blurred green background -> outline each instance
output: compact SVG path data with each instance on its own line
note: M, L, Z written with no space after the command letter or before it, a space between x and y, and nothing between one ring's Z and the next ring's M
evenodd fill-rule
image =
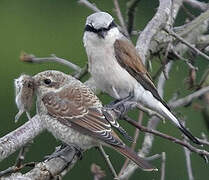
M73 72L67 68L58 64L53 63L33 64L26 64L19 61L19 56L21 51L34 54L38 57L45 57L55 53L59 57L69 59L80 66L84 66L87 60L82 40L85 18L93 12L75 1L63 0L21 0L17 1L13 0L0 0L0 80L1 84L0 89L0 115L1 113L0 138L20 126L28 119L23 115L17 124L14 123L14 118L17 111L14 99L14 89L13 80L23 73L32 75L44 70L55 69L68 73ZM154 143L151 155L165 151L167 156L166 159L166 179L172 180L183 179L188 179L186 170L184 153L182 147L160 138L156 137ZM112 179L109 171L100 155L96 150L92 149L85 153L82 160L78 162L72 171L66 175L64 179L93 179L92 175L90 171L90 166L93 162L99 165L106 171L107 175L105 179ZM45 155L50 154L59 143L51 134L44 132L35 139L26 156L26 161L41 161ZM176 62L171 72L170 77L166 85L165 100L170 99L175 90L180 90L182 96L190 92L186 89L184 81L188 71L187 66L181 62ZM178 109L176 110L187 117L187 125L195 135L200 136L201 132L205 132L208 136L208 132L202 118L201 114L191 107ZM135 28L142 29L155 13L158 6L157 1L144 1L140 2L136 17L136 21ZM196 154L191 155L194 176L196 180L208 179L209 175L208 165ZM131 179L160 179L160 171L153 173L137 170ZM117 171L119 170L123 163L124 158L112 150L106 149ZM180 133L169 121L166 124L160 123L158 129L163 132L180 137ZM115 16L113 9L113 1L99 0L101 1L95 1L100 9L108 12ZM14 163L17 153L0 162L0 171L5 169ZM199 57L196 65L199 67L198 78L200 78L203 72L209 63ZM130 132L130 136L134 134L134 128L123 122L121 124ZM185 14L180 13L177 24L182 24ZM121 11L125 14L126 1L121 1ZM100 95L105 104L109 102L110 98L104 95ZM160 169L161 164L161 160L157 160L152 163ZM137 147L140 148L144 133L140 133L139 142ZM160 62L153 63L154 73ZM147 119L146 114L142 124L146 125ZM32 113L35 114L35 106ZM137 111L133 116L137 117Z

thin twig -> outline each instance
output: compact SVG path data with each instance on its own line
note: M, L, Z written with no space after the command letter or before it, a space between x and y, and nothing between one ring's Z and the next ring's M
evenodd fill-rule
M203 31L207 31L208 27L209 12L209 8L208 10L202 13L197 17L193 20L188 23L183 25L179 27L176 27L175 30L177 30L179 36L184 37L188 36L188 34L189 34L193 31L197 29L203 25L205 26L206 24L206 28L200 28L200 30L197 30L202 34L205 32ZM199 33L198 35L200 35ZM203 30L204 29L206 30Z
M209 67L204 74L198 86L201 87L202 87L205 82L207 79L209 75Z
M139 129L136 128L134 136L133 144L132 142L131 149L134 150L136 146L136 145L139 135ZM126 168L130 160L127 158L126 159L120 171L118 176L120 177L121 173L122 175L125 168ZM141 125L143 117L143 112L141 111L139 111L138 122L139 125Z
M123 17L119 6L118 0L113 0L115 8L116 13L120 23L120 27L121 26L123 31L127 37L129 37L129 33L128 33L126 25Z
M165 167L166 157L166 153L164 152L162 152L162 157L161 170L161 180L165 180Z
M207 92L209 91L209 86L208 86L206 87L205 87L185 97L177 100L173 102L169 103L169 105L171 108L175 108L178 107L183 106L191 102L192 100L201 96Z
M207 161L207 157L209 157L209 152L205 150L199 149L193 146L187 142L185 142L176 138L160 132L153 129L149 129L143 126L137 124L137 122L126 116L122 117L129 123L136 127L137 128L141 131L153 134L163 138L171 141L177 144L179 144L189 149L189 150L198 154L202 157L203 157L205 161Z
M88 64L86 64L81 70L80 72L76 72L73 76L74 77L77 79L79 79L79 80L83 77L88 73Z
M81 68L77 65L73 63L72 63L68 60L61 58L57 57L53 54L49 57L38 58L33 55L22 52L20 56L20 60L24 62L35 63L51 62L56 62L64 65L78 72L82 71L81 70Z
M189 20L193 20L195 17L189 10L189 9L184 6L186 5L182 5L182 8L187 16L191 19Z
M201 144L209 146L209 141L208 141L204 139L197 138L198 140Z
M185 146L184 149L186 160L187 173L188 173L189 180L194 180L194 177L193 176L191 163L190 152ZM187 143L186 139L184 137L184 142Z
M95 4L91 3L87 0L78 0L78 3L84 5L95 12L100 12L101 11Z
M105 152L102 146L100 145L98 148L102 155L104 159L108 166L108 167L110 170L114 178L114 179L118 179L117 173L116 172L109 158L109 157Z
M25 159L25 155L28 150L28 144L25 145L21 148L17 158L16 161L15 165L16 167L20 167Z
M209 4L207 3L196 0L184 0L184 3L186 3L193 7L193 8L200 9L202 11L204 11L208 9L209 8Z
M127 30L130 35L131 35L133 28L135 15L135 11L140 0L130 0L127 4L127 14L128 18L127 23Z
M185 40L180 36L178 34L171 30L164 29L167 33L179 40L184 44L188 46L190 48L198 54L196 55L199 55L203 57L208 60L209 60L209 56L208 56L204 53L202 52L191 44Z
M158 154L154 154L156 155L153 155L149 157L144 157L143 159L147 160L148 161L152 161L157 159L162 158L162 155Z
M176 56L181 60L185 62L188 66L189 68L194 70L197 71L198 69L198 67L193 66L189 61L189 60L185 58L180 55L173 49L172 51L174 54Z
M168 78L168 73L166 73L165 69L165 65L169 62L168 55L172 45L171 42L169 42L167 47L166 50L164 58L165 59L162 63L162 68L163 66L162 71L166 80L168 80L169 76Z
M15 166L10 167L5 170L1 171L0 172L0 177L10 175L11 174L19 171L25 167L35 167L35 162L31 162L29 163L21 164L19 167Z
M165 68L165 67L168 63L170 60L168 59L165 61L164 62L159 68L156 73L152 76L153 81L157 80L156 79ZM165 73L164 72L164 74L165 74Z

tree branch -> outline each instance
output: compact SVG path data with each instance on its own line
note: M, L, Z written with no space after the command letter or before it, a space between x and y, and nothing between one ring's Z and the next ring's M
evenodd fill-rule
M148 129L148 128L141 125L137 124L137 122L126 116L124 118L125 122L126 121L132 125L140 130L140 131L150 133L161 137L165 139L169 140L174 143L181 145L185 147L191 151L196 153L198 154L205 159L208 157L209 157L209 152L208 152L205 150L199 149L193 146L187 142L185 142L176 138L160 132L156 130L152 129Z
M59 175L66 169L68 171L73 168L75 164L79 158L77 154L75 148L74 150L72 146L72 150L71 151L67 151L65 155L67 157L71 157L71 159L70 163L65 161L62 157L56 157L52 158L49 160L36 164L34 168L30 171L24 174L18 173L13 174L9 177L2 178L2 180L24 179L31 180L36 180L34 179L42 180L46 180L55 179L55 177Z
M48 57L38 58L33 55L29 54L27 54L23 52L20 56L20 60L24 62L35 63L51 62L54 62L62 64L78 72L81 72L82 69L77 65L76 65L73 63L72 63L68 60L61 58L54 56L56 55L51 55L51 57Z
M203 57L208 60L209 60L209 56L208 56L204 53L198 49L196 48L188 42L183 38L178 35L178 34L171 30L163 29L172 36L179 40L184 44L186 45L191 49L197 53L197 55L199 55Z
M185 97L177 100L173 102L169 103L169 105L171 108L175 108L181 106L183 106L189 103L195 98L197 98L201 96L207 92L209 91L209 86L205 87Z
M78 3L84 5L95 12L100 12L101 11L95 4L91 3L87 0L78 0Z
M114 179L118 179L117 173L116 172L109 158L109 157L105 152L102 146L100 145L98 148L98 149L100 152L106 163L107 164L110 171L111 172Z
M38 115L36 115L29 121L28 121L17 129L4 136L5 137L0 138L0 161L1 161L10 155L23 146L27 143L34 139L37 135L41 133L44 129L43 123Z
M127 23L127 30L130 35L131 35L133 28L135 15L135 11L139 2L141 1L139 0L130 0L127 4L127 14L128 18Z
M208 9L209 8L209 4L204 2L201 2L197 0L184 0L184 3L188 4L194 8L199 9L202 11L204 11Z
M161 169L161 179L159 180L165 180L165 167L166 157L166 153L164 152L162 152L162 156L161 160L162 158Z
M185 147L184 148L184 149L186 160L187 173L188 173L189 180L194 180L193 174L192 171L191 161L190 154L191 154L189 150ZM187 143L186 139L184 137L184 142Z
M118 0L113 0L115 8L116 13L118 18L123 31L128 38L130 38L129 35L128 31L127 30L126 23L125 25L124 19L121 12L119 5Z
M140 34L137 40L136 47L137 51L138 51L141 58L144 64L145 64L145 58L147 54L150 47L151 41L154 35L163 28L169 17L171 12L172 2L171 0L160 0L160 4L157 12L150 22L149 22L145 28Z

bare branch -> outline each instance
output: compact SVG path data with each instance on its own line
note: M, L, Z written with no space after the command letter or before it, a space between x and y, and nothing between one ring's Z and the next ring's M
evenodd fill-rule
M127 29L128 33L131 35L133 28L135 13L135 11L140 0L130 0L127 4L127 16L128 14Z
M22 164L25 158L25 155L28 150L29 143L27 144L21 148L17 158L16 161L15 165L16 167L20 167Z
M80 72L76 72L73 76L74 77L77 79L79 79L79 80L83 77L88 73L88 64L86 64L81 70Z
M98 148L105 161L108 166L108 167L110 170L112 174L114 179L118 179L117 173L116 172L109 158L109 157L105 152L102 146L100 145Z
M170 62L165 66L164 73L160 73L162 74L159 76L158 84L157 85L157 89L160 96L163 97L164 92L164 88L166 80L165 76L164 75L165 72L167 78L168 77L170 76L168 75L170 71L173 64L173 62Z
M68 171L67 172L71 170L77 161L80 157L79 154L74 146L68 146L67 151L59 157L59 156L51 156L53 157L43 162L41 162L35 165L35 167L30 171L24 174L18 173L13 174L9 177L6 177L5 180L22 179L20 178L24 179L26 178L30 180L38 179L41 180L52 179L59 175L60 177L64 171ZM34 167L34 163L28 163L19 168L19 169L30 165ZM17 168L13 170L17 170L13 172L15 172L18 170ZM3 178L2 178L3 180L5 179ZM67 159L68 161L65 160Z
M161 28L165 26L165 21L166 23L168 19L171 12L172 2L171 0L160 0L160 4L157 12L150 22L149 22L145 28L141 33L137 40L136 47L137 51L138 51L141 58L144 64L145 64L145 58L147 54L153 37Z
M194 177L193 176L191 163L190 152L185 146L184 149L186 160L187 173L188 173L189 180L194 180ZM184 142L187 143L186 139L184 139Z
M165 167L166 157L166 153L164 152L162 152L162 157L161 170L161 180L165 180Z
M87 0L78 0L78 4L79 3L86 6L87 7L95 12L100 12L101 11L95 4L91 3Z
M185 147L191 151L196 153L198 154L205 159L208 157L209 157L209 152L208 152L205 150L199 149L193 146L187 142L185 142L176 138L160 132L156 130L152 129L148 129L148 128L141 125L138 125L137 122L126 116L125 115L124 120L125 120L135 127L139 129L141 131L153 134L161 137L168 140L172 141L174 143L179 144Z
M48 57L38 58L33 55L27 54L23 52L20 56L20 60L24 62L35 63L50 62L54 62L62 64L78 72L82 71L81 70L81 68L77 65L76 65L73 63L72 63L68 60L61 58L57 57L54 55L53 55L50 57Z
M174 50L171 51L174 53L175 57L176 56L181 60L185 62L188 66L189 68L194 70L197 71L198 69L198 67L193 66L189 61L189 60L180 55Z
M127 37L129 37L129 33L128 33L126 25L124 21L124 19L121 12L119 5L118 0L113 0L115 8L116 13L118 18L123 31Z
M208 60L209 60L209 56L208 56L204 53L200 51L200 50L196 48L191 44L188 42L183 38L178 35L178 34L171 30L164 29L165 31L171 35L179 40L184 44L186 45L194 51L199 55L203 57Z
M8 168L7 169L0 172L0 176L1 180L4 179L3 176L7 176L13 173L15 173L19 171L25 167L35 167L35 163L34 162L30 162L30 163L23 164L18 167L17 166L13 166Z
M209 14L209 8L208 10L201 14L193 20L190 22L182 26L174 28L176 29L174 30L177 30L177 34L182 37L184 37L192 31L204 24L208 24Z
M199 10L204 11L208 9L209 8L209 4L204 2L201 2L197 0L184 0L184 3L188 4L194 8L201 9Z
M201 133L201 135L203 139L199 139L198 137L198 139L201 143L201 144L209 146L209 142L205 134L203 133Z
M25 144L29 142L33 139L44 130L44 127L42 122L39 116L37 115L36 115L29 121L28 121L17 129L4 136L5 137L0 138L0 161L1 161L13 153L18 149L25 145Z
M131 147L132 150L135 150L136 145L139 135L139 129L136 128L134 136L134 139L132 144ZM130 160L127 158L126 159L120 171L118 176L120 177L120 175L122 175L124 170L127 166ZM141 125L143 117L143 112L141 111L139 111L138 122L139 125Z
M209 86L208 86L206 87L205 87L185 97L177 100L173 102L169 103L169 105L171 108L175 108L181 106L183 106L191 102L192 100L201 96L207 92L209 91Z

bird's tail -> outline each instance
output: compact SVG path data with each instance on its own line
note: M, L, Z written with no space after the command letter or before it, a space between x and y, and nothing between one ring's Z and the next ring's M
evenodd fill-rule
M133 150L128 147L129 146L123 145L125 146L114 146L114 150L115 149L118 151L124 156L128 158L137 164L142 170L147 171L158 171L158 169L153 167L153 166L144 159L143 158L138 156Z
M180 130L181 132L187 136L190 140L196 144L200 145L201 144L198 139L194 137L191 133L192 132L189 132L179 120L166 108L163 104L159 102L161 106L160 111L162 111L158 113L162 114L165 117L172 121Z

